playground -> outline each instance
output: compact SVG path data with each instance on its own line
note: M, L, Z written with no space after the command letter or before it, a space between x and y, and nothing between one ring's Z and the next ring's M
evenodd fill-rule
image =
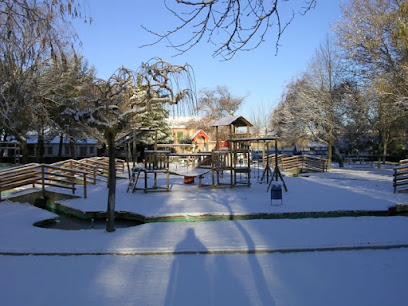
M284 176L289 192L283 192L283 205L272 204L266 183L258 183L254 176L250 187L222 188L198 187L198 183L184 184L182 177L170 175L170 192L126 192L128 179L118 179L116 206L116 212L129 212L142 215L151 221L134 227L119 228L113 233L106 233L104 229L70 230L47 229L33 226L38 221L59 217L53 213L27 204L2 201L0 207L0 252L1 283L0 302L9 305L50 305L61 300L66 304L136 305L191 305L225 305L231 303L235 305L373 305L377 304L402 305L408 297L404 285L407 281L407 216L397 216L389 209L408 202L408 193L393 193L391 168L379 170L358 165L319 173L310 173L303 176ZM107 193L106 182L88 186L87 197L61 201L62 205L86 212L102 212L106 210ZM49 191L69 192L50 186ZM203 180L211 184L211 175L207 174ZM76 194L81 195L83 186L78 185ZM159 176L158 183L164 183L167 178ZM341 215L353 210L354 216ZM221 214L228 218L217 219ZM18 193L28 192L31 187Z
M406 234L408 193L397 192L405 183L406 163L396 167L384 165L382 169L373 168L371 164L351 163L340 169L336 163L329 172L323 160L304 156L290 157L273 154L265 156L260 163L249 160L249 143L255 141L276 147L276 138L256 138L229 138L230 150L219 148L211 153L175 155L163 150L147 150L145 163L137 164L117 160L116 215L118 222L115 232L107 233L102 225L107 205L107 159L95 158L79 161L69 160L56 165L32 164L28 166L0 172L0 186L4 191L0 209L0 269L1 303L7 305L53 305L57 300L63 304L138 305L403 305L408 298L405 286L407 279L408 238ZM67 214L89 222L79 230L46 226L46 222L61 223ZM279 197L274 197L273 184L281 186ZM31 204L40 199L47 210ZM137 222L123 226L122 220Z

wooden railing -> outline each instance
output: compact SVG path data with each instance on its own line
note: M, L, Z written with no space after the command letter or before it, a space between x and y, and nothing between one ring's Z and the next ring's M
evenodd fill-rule
M192 165L198 167L211 167L211 165L212 157L211 159L212 153L210 152L201 152L199 153L171 153L169 154L171 163L172 162L178 162L183 161L188 163L188 165Z
M286 171L295 169L299 169L301 171L311 171L322 172L327 171L327 159L319 157L307 155L300 155L292 156L278 155L278 166L282 171ZM275 166L275 156L276 155L272 154L267 156L269 160L272 170ZM264 164L266 161L264 159Z
M408 159L406 159L400 161L400 165L394 168L393 171L394 171L393 176L393 181L394 193L401 190L408 190Z
M64 168L75 169L80 170L87 173L87 177L86 175L88 185L89 184L96 184L97 180L97 167L94 165L81 161L70 159L68 160L62 161L55 163L51 164L54 166L59 166ZM77 175L77 177L80 181L82 179L82 175Z
M0 202L1 200L1 191L11 190L12 189L32 184L33 188L40 178L42 173L39 164L32 164L25 166L21 166L1 171L0 176Z
M145 150L145 169L149 171L164 170L168 170L169 168L169 157L170 153L169 151L161 150Z
M86 158L81 160L81 162L86 163L95 167L96 175L100 177L107 178L109 173L109 162L108 158L102 157L100 158ZM118 175L125 172L125 163L123 160L117 159L115 161L117 176ZM99 178L98 179L103 181L103 179Z
M79 175L82 175L84 184L84 198L87 198L87 172L79 170L44 164L30 164L30 165L15 167L0 172L0 191L4 191L32 184L34 188L36 184L40 184L44 193L47 186L69 189L75 194L76 188L76 180ZM1 192L0 194L0 202L1 200Z
M116 158L115 161L115 167L117 172L124 173L125 171L126 162L124 160ZM97 161L101 162L105 164L109 164L109 158L107 157L91 157L93 158L88 158L85 160L90 160Z
M302 155L302 170L310 171L323 172L327 171L328 162L327 159L315 156L307 155Z
M230 170L231 168L231 155L229 150L218 150L216 151L212 151L212 156L211 158L212 162L211 167L212 165L212 171L219 171Z

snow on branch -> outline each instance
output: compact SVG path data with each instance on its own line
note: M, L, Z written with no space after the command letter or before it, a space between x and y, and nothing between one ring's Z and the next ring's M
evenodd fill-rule
M194 109L195 97L194 79L191 67L188 65L173 65L158 58L154 58L146 63L143 63L137 73L134 72L124 67L119 68L108 80L104 80L98 79L94 81L89 90L89 95L81 102L74 103L65 112L75 116L79 120L102 131L108 129L118 131L128 126L135 123L136 116L151 111L152 107L159 104L168 104L173 105L181 103L189 103Z

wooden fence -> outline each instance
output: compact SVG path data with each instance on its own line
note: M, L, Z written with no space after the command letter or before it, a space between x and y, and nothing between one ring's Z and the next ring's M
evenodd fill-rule
M393 171L394 171L393 176L393 180L394 194L398 191L404 190L408 190L408 159L406 159L400 161L400 165L394 168Z
M292 156L278 155L278 164L279 168L283 171L298 170L302 172L323 172L327 171L327 159L319 157L307 155L300 155ZM272 154L267 157L269 160L271 167L274 168L275 166L275 156L276 155Z
M115 165L116 171L120 173L124 173L125 171L126 161L116 158L115 161ZM109 158L107 157L90 157L92 158L83 159L86 160L98 161L100 162L109 165Z
M51 164L54 166L59 166L64 168L75 169L82 171L87 173L87 183L90 184L96 184L97 178L97 167L94 165L81 161L71 159L67 160L58 162ZM77 177L80 181L82 178L81 174L77 176Z
M77 176L82 175L84 186L84 198L87 198L87 172L75 169L71 169L53 165L39 164L28 164L30 165L16 167L1 171L0 174L0 202L1 200L1 191L4 191L32 184L34 188L36 184L40 184L44 193L45 191L45 187L49 186L73 190L71 191L75 195Z
M109 159L106 157L97 157L93 158L85 158L80 161L86 163L95 167L96 175L105 178L107 178L109 173ZM125 173L125 161L124 161L120 159L116 159L115 162L116 174L118 175L122 173ZM107 181L106 180L99 178L100 180L105 181Z

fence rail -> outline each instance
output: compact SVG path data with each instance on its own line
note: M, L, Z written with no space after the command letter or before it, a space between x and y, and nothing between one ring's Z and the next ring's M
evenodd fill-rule
M108 158L103 157L100 157L96 158L89 158L83 159L80 161L91 165L95 167L96 175L103 178L108 178L109 172L109 162ZM125 173L125 161L124 161L120 159L116 159L115 162L116 174L118 175L121 173ZM104 179L98 178L103 181Z
M394 194L398 191L404 190L408 190L408 159L406 159L400 161L400 165L394 168L393 171L393 180Z
M73 190L72 193L75 194L76 188L76 180L79 175L82 175L84 184L84 198L87 198L87 172L76 169L71 169L54 165L40 164L30 164L30 165L11 168L6 171L0 172L0 202L1 200L1 191L4 191L32 184L34 188L36 184L40 184L44 193L45 191L45 187L49 186Z
M87 183L92 184L96 184L97 180L97 167L94 165L81 161L70 159L68 160L62 161L55 163L51 164L55 166L60 166L65 168L81 170L82 171L87 172ZM83 179L81 175L77 175L78 180L79 179Z
M287 171L297 169L301 171L308 171L323 172L327 171L327 159L319 157L307 155L298 155L294 156L278 155L278 164L279 168L283 171ZM271 154L267 156L269 160L271 167L274 168L275 166L275 154ZM266 160L263 161L266 162Z

